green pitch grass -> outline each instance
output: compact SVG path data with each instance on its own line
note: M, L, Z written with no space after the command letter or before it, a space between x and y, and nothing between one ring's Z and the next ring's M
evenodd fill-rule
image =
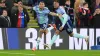
M0 50L0 56L100 56L100 50L86 50L82 51L78 50L38 50L34 52L30 50Z

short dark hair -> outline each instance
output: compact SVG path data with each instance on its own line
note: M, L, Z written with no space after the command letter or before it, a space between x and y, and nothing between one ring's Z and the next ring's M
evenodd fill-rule
M55 0L53 1L59 3L59 1L57 0Z
M21 1L22 3L22 0L14 0L14 3L17 3Z
M82 4L84 5L82 6L84 6L89 3L86 2Z
M3 13L3 11L7 11L8 13L8 10L7 9L3 9L1 13L2 15Z
M71 0L67 0L65 1L69 1Z
M44 1L40 1L39 4L42 3L46 4L45 3Z

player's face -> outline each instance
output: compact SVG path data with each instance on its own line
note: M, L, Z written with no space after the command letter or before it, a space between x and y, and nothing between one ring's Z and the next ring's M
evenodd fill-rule
M58 8L59 7L59 3L58 2L54 2L54 8Z
M41 2L39 4L39 8L43 9L45 6L45 4Z

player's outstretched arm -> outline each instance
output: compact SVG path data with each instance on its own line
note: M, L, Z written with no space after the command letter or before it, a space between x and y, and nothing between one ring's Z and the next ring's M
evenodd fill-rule
M53 12L48 13L53 16L58 16L58 14Z

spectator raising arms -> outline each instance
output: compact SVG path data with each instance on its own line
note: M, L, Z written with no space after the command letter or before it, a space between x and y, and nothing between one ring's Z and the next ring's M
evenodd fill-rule
M13 3L15 4L14 5L11 10L11 14L15 13L18 9L18 6L23 6L23 5L22 1L17 1Z
M88 7L88 3L83 3L83 8L80 8L79 13L80 24L80 28L81 26L82 28L85 27L89 27L91 25L89 25L92 18L91 13Z
M75 0L74 7L75 12L74 16L75 14L76 25L79 29L80 25L79 13L79 9L84 6L82 6L83 2L86 2L83 0Z
M16 13L12 14L12 23L13 25L11 26L19 28L23 28L27 27L27 25L30 19L28 14L25 8L22 7L24 6L18 6L18 11Z

